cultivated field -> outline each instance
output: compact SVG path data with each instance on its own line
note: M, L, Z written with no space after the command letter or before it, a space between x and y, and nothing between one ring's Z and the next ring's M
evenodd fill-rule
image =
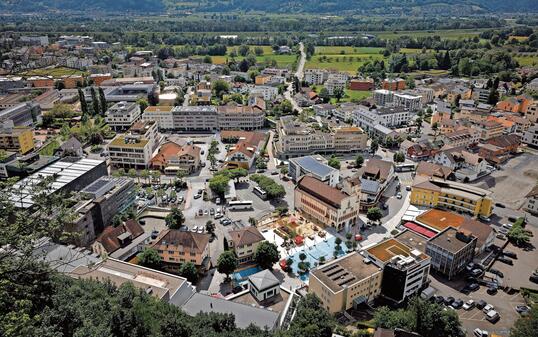
M35 69L24 72L19 75L28 76L46 76L59 77L69 75L86 75L86 73L77 69L73 69L64 67L57 67L53 68L47 68Z

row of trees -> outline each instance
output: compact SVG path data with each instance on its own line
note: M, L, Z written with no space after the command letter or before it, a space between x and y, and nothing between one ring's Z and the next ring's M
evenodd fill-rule
M260 188L266 192L268 199L274 199L281 198L285 196L286 192L283 186L277 183L272 179L266 176L258 174L254 174L250 176L250 180L256 182Z

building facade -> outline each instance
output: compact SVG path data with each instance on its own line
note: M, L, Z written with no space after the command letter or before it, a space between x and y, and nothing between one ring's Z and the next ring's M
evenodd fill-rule
M129 129L134 123L140 120L141 116L140 106L135 102L119 102L110 107L106 112L105 121L116 131Z
M147 121L145 122L138 122L133 125L126 134L121 134L117 136L109 143L108 148L110 155L111 164L118 167L137 168L148 168L154 151L158 145L160 136L157 127L157 123L153 121Z
M467 264L473 260L477 240L470 232L464 231L460 231L452 227L449 227L427 242L426 254L431 257L431 268L450 279L459 273Z

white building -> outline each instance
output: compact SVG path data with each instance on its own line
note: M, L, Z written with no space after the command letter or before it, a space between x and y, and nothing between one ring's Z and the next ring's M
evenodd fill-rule
M408 94L395 93L394 96L394 100L393 104L398 107L404 107L410 110L414 111L418 110L422 108L421 96L417 96Z
M533 125L535 126L530 127L525 133L522 139L522 142L528 144L529 146L538 147L538 125Z
M249 289L252 295L260 302L268 299L280 294L280 283L279 281L270 270L264 270L248 277L248 281Z
M275 99L278 94L278 89L277 87L267 86L255 86L250 89L250 94L253 95L261 95L265 101L270 101Z
M394 97L394 92L389 90L381 89L377 90L375 90L373 94L373 98L376 105L383 106L393 103Z
M325 82L325 87L327 90L329 95L334 95L336 90L338 89L343 91L346 87L346 81L342 80L336 79L331 78Z
M156 122L152 121L134 123L127 133L118 135L109 143L108 148L110 155L111 164L118 167L137 168L148 168L154 152L159 143L160 139Z
M133 102L118 102L106 111L105 121L115 130L124 130L129 128L136 122L141 118L141 112L140 107L137 103Z

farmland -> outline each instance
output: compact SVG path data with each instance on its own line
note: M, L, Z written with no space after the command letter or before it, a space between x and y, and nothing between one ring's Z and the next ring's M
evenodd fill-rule
M45 68L35 69L21 73L20 75L27 76L51 76L55 78L65 76L82 75L86 75L86 72L77 69L73 69L65 67L54 67L52 68Z
M282 68L291 67L298 57L294 54L284 54L282 55L274 53L272 47L267 45L263 46L256 46L250 45L249 47L252 53L255 48L260 48L263 50L263 54L256 56L257 62L261 63L266 62L272 60L276 61L278 67L284 67ZM233 50L238 54L237 49L238 51L238 46L228 46L227 49L226 55L222 56L212 56L211 58L213 64L225 64L226 62L231 60L231 56ZM237 56L233 58L237 61L243 60L243 56Z

